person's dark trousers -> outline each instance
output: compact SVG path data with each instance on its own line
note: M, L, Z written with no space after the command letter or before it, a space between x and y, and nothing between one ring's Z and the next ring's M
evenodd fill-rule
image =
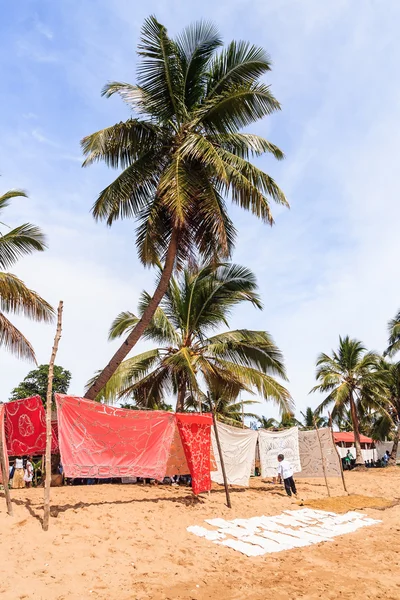
M284 484L287 495L290 496L292 495L292 491L296 496L297 493L296 486L292 475L291 477L284 479Z

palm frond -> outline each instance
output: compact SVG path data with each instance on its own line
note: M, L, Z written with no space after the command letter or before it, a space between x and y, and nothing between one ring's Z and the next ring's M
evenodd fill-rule
M0 234L0 268L8 268L13 265L23 256L28 255L36 251L44 251L46 248L45 237L40 228L28 223L26 223L13 229L4 235Z
M31 290L18 278L10 273L0 272L0 311L5 312L24 315L34 320L48 322L53 320L54 314L54 309L42 298L35 292Z
M228 88L221 94L204 103L196 112L198 122L203 124L203 125L209 133L237 133L241 128L246 127L263 118L269 116L280 109L280 105L271 92L270 87L264 84L256 83L245 84L244 82Z
M2 312L0 312L0 347L3 347L18 358L36 362L35 354L32 346L22 333L8 320Z
M258 80L260 77L271 69L271 61L269 56L264 49L243 41L232 41L215 59L210 69L207 93L208 98L221 93L227 89L231 88L232 84L237 84L246 83L251 84Z
M107 224L111 226L114 221L118 219L137 217L143 209L147 207L149 203L149 198L154 198L158 184L157 177L157 159L154 150L150 150L125 169L113 182L102 191L92 208L92 214L96 220L106 220Z
M141 34L141 39L138 49L138 54L142 59L138 66L138 77L139 85L143 93L143 103L148 113L166 122L174 118L179 118L184 110L183 97L183 76L176 44L168 36L166 28L157 21L155 17L151 16L145 20Z
M96 398L96 401L110 403L114 403L122 397L130 395L132 386L138 381L148 374L149 370L151 369L159 362L161 354L159 349L154 349L140 354L123 361ZM92 379L87 382L85 390L89 389L92 384L98 376L97 372Z
M216 49L223 44L218 31L212 23L205 21L200 21L184 29L182 33L176 38L176 44L182 67L184 96L183 101L189 111L203 98L207 79L207 73L206 69Z
M23 190L13 189L15 190L10 190L1 195L0 196L0 212L9 205L9 200L10 200L17 197L22 197L26 198L28 197L25 191Z
M241 330L236 330L217 335L207 340L207 346L206 351L207 355L214 358L228 360L237 364L254 368L266 373L277 375L286 380L287 377L282 354L268 333L263 331Z
M126 168L148 151L157 147L159 152L161 152L161 138L163 135L163 130L155 124L137 119L130 119L125 122L121 122L102 130L96 132L83 138L81 142L82 151L86 158L82 166L87 166L98 161L104 161L106 165L112 168Z

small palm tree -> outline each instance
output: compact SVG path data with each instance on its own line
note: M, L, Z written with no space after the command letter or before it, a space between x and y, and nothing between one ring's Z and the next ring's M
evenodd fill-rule
M326 427L328 424L328 419L319 415L315 413L311 407L307 407L305 413L301 412L303 419L303 427L307 429L316 427L315 425L319 428Z
M354 433L357 465L364 465L361 451L360 438L359 412L363 413L367 407L376 407L379 411L379 401L384 393L384 387L382 381L375 375L379 361L379 356L375 353L366 351L361 342L347 336L339 339L339 348L337 352L332 351L332 356L322 353L317 360L316 380L322 382L311 390L329 394L315 411L320 414L322 410L333 404L332 416L335 417L336 413L342 414L344 407L350 410L352 426Z
M257 421L258 421L261 428L264 429L274 429L279 427L279 423L273 418L268 418L264 416L260 416L262 417L257 417Z
M282 411L291 410L292 404L289 392L274 378L275 374L286 380L286 373L281 353L267 332L243 329L210 335L214 330L228 324L228 317L233 307L242 302L248 302L261 309L254 276L248 269L237 265L219 264L200 267L187 267L178 279L172 278L168 289L144 337L162 345L124 361L99 395L98 400L133 397L137 405L150 408L157 406L171 394L177 397L176 410L183 411L186 405L192 408L204 404L203 386L216 396L218 402L230 402L237 397L242 389L250 393L254 389L265 399L274 401ZM111 327L109 338L113 339L134 328L139 318L128 311L117 316ZM149 300L148 294L144 293L140 305L140 313L144 312Z
M389 337L388 342L388 347L385 354L392 356L397 353L400 349L400 309L395 317L389 321L388 326Z
M280 423L278 425L279 428L292 428L290 427L300 426L301 424L295 417L294 413L291 411L284 411L282 414Z
M239 394L243 386L234 381L228 382L216 379L211 383L212 387L208 391L208 395L200 390L196 396L189 392L187 395L185 403L185 409L189 411L196 411L207 412L212 411L215 413L217 420L233 426L243 427L243 418L249 418L258 419L257 415L246 410L247 407L259 403L254 400L239 400Z
M130 119L83 138L82 147L86 158L84 166L101 160L113 168L121 168L122 172L99 196L93 207L93 215L110 225L118 218L134 218L138 222L137 245L140 259L145 266L164 264L156 290L134 327L130 328L127 338L87 391L86 396L93 400L125 358L148 326L166 290L174 268L197 253L205 260L225 260L231 256L236 234L235 228L228 214L225 202L226 197L272 226L273 222L270 206L271 201L287 206L286 198L272 178L249 161L268 152L277 159L283 159L283 153L266 139L250 133L243 133L241 129L281 109L268 86L259 79L271 69L270 57L263 49L244 42L231 42L225 49L218 51L222 44L220 35L212 24L201 22L187 28L175 40L168 36L167 29L152 16L144 22L139 46L138 85L114 82L104 86L103 95L107 97L118 94L135 113Z
M50 321L54 314L52 307L35 292L27 288L21 280L7 270L15 264L19 258L37 251L42 251L46 248L44 235L39 228L28 222L13 229L9 229L4 233L0 232L0 345L18 357L36 361L33 347L23 334L10 321L4 313L9 313L17 315L21 314L37 321ZM18 190L11 190L0 196L0 213L7 207L11 199L18 197L26 197L25 192Z

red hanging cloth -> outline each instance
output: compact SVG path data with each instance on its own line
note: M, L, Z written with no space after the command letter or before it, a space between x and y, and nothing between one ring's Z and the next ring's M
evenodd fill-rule
M192 486L194 494L198 494L211 489L210 467L211 457L211 432L212 418L211 414L190 414L176 413L176 419L184 450L186 458L192 478Z
M98 478L121 477L142 477L162 480L165 474L175 427L175 415L169 412L159 411L139 411L116 408L81 398L56 394L59 441L62 463L65 475L69 477Z

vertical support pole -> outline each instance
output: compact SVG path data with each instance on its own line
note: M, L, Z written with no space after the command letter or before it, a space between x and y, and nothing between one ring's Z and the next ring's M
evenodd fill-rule
M52 389L54 365L62 330L62 320L63 302L59 301L58 312L57 327L49 365L48 382L46 401L46 458L45 477L44 500L43 530L47 531L49 526L50 506L51 467L51 453L52 431L51 425L52 403Z
M10 494L9 485L9 474L4 456L3 434L4 428L4 411L0 411L2 412L2 419L0 423L0 461L2 478L7 508L7 512L9 516L13 516L13 511Z
M323 454L323 450L321 441L319 431L317 427L315 418L315 416L313 420L314 422L314 426L316 431L320 449L321 455L322 464L325 482L327 490L328 495L330 498L330 489L329 489L327 477L326 472L325 458Z
M230 496L227 479L226 474L224 461L221 447L219 437L214 407L212 405L211 399L209 393L207 393L208 398L212 414L213 424L220 461L225 490L227 504L228 508L232 508L231 503Z
M332 441L335 448L335 450L337 454L340 466L341 475L343 487L345 492L348 494L348 492L345 481L342 459L338 451L337 447L335 443L333 429L332 422L332 418L330 413L328 413L329 417L329 426L331 433Z

